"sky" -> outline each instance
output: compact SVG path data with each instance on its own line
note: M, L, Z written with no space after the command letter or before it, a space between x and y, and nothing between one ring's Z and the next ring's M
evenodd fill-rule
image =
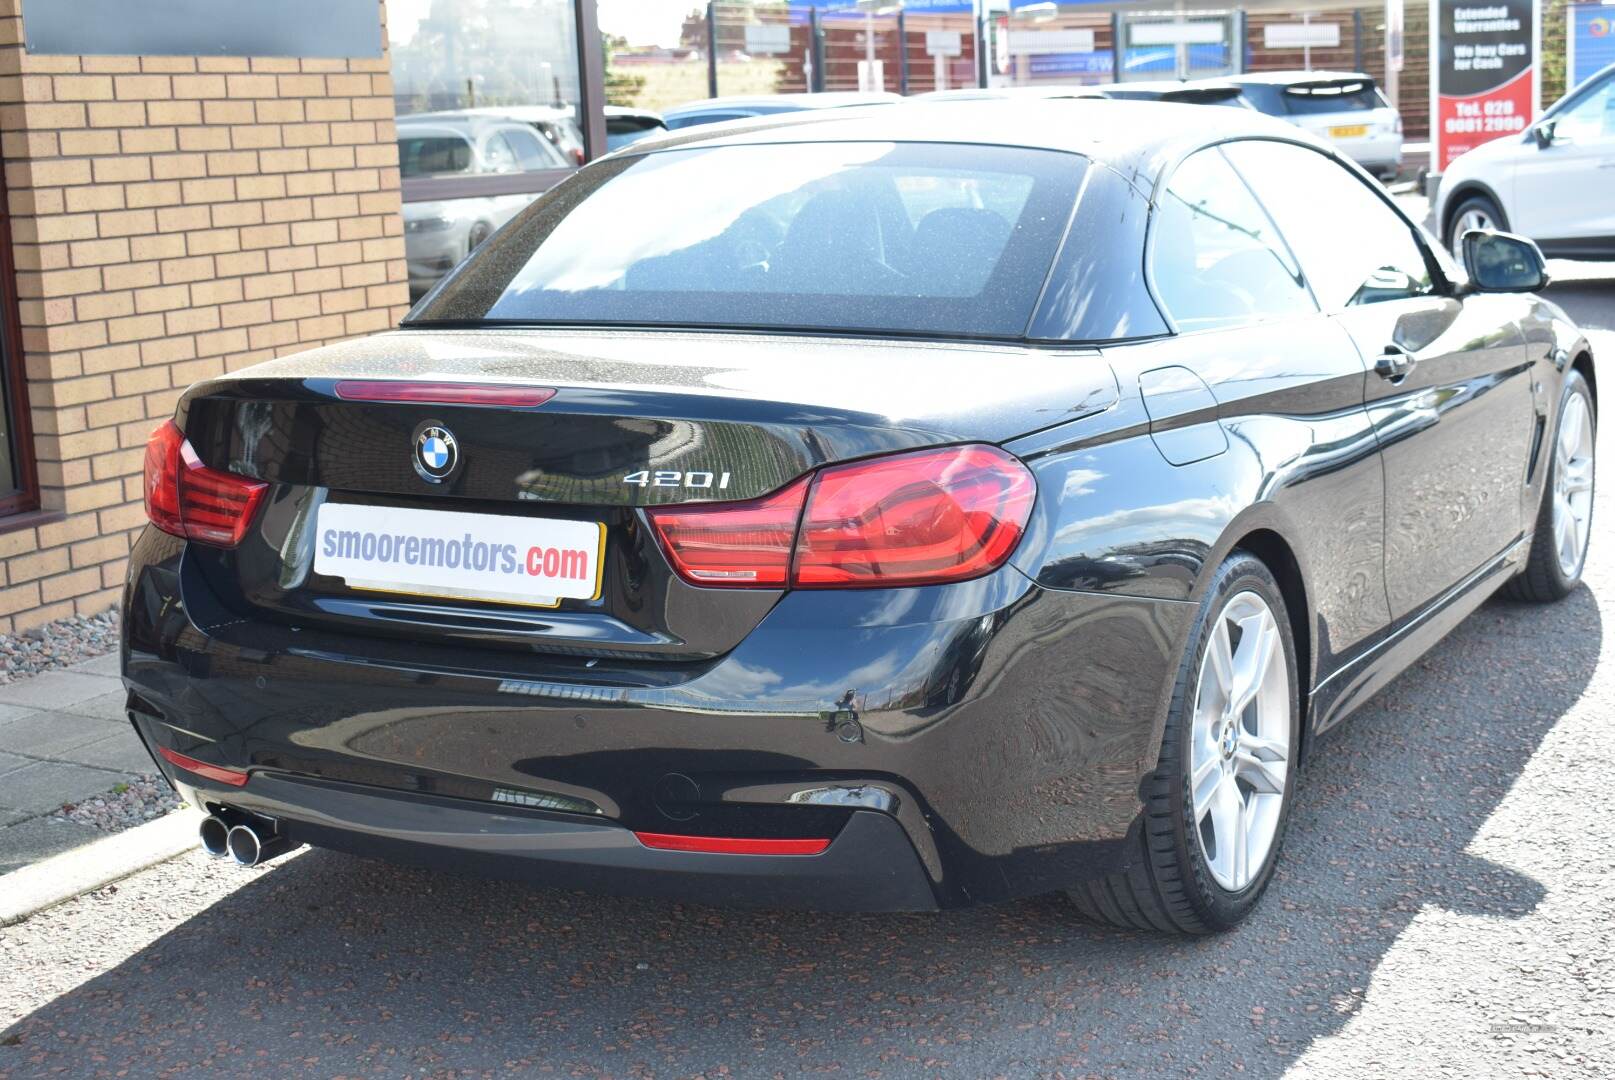
M630 45L656 45L673 46L678 44L683 20L690 10L701 5L690 0L599 0L598 18L602 32L627 38Z

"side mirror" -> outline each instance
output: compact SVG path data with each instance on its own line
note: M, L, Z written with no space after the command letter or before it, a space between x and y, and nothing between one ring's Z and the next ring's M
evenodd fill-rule
M1556 119L1548 119L1540 122L1531 129L1539 150L1548 148L1556 142Z
M1550 280L1543 255L1535 242L1525 237L1489 230L1476 229L1466 232L1461 239L1465 267L1475 290L1482 292L1534 292L1546 287Z

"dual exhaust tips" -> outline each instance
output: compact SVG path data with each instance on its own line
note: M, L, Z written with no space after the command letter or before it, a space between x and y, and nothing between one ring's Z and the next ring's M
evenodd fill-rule
M259 865L291 850L294 846L272 821L226 808L203 818L199 828L199 837L202 848L211 856L220 858L229 857L241 866L248 867Z

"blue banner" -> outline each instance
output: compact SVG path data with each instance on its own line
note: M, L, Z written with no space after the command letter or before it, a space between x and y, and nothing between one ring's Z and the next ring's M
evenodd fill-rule
M1570 7L1570 25L1569 50L1570 54L1569 89L1578 85L1615 61L1615 4L1581 4Z

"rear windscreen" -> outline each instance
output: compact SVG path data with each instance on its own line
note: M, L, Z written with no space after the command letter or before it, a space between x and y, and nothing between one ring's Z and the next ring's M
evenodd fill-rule
M1374 85L1365 81L1339 84L1323 84L1288 87L1283 91L1282 100L1286 110L1291 115L1306 115L1367 110L1386 107Z
M1086 160L1066 153L988 146L885 143L801 143L690 148L608 160L585 171L529 208L411 314L409 323L610 324L876 330L959 336L1019 337L1024 333L1072 210Z

